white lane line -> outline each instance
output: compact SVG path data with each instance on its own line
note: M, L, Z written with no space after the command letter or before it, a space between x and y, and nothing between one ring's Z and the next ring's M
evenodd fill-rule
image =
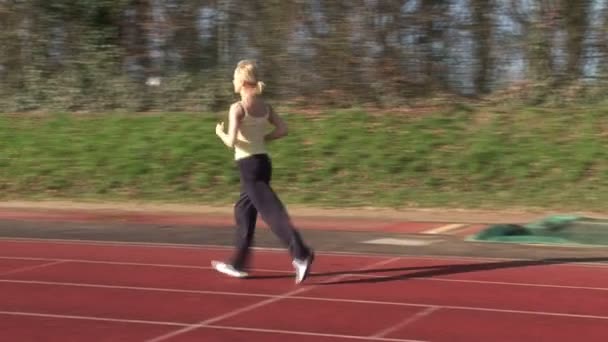
M407 246L426 246L442 241L440 240L421 239L407 238L380 238L376 239L362 241L362 243L369 244L386 245Z
M608 320L608 316L563 313L555 312L535 311L468 306L457 306L437 304L433 304L402 302L388 301L364 300L341 298L334 298L307 296L291 296L290 299L299 300L307 300L325 302L384 305L427 308L434 307L444 309L448 309L474 311L481 311L505 313L512 313L543 316L572 317L576 318L597 319ZM91 288L131 290L136 291L147 291L168 292L233 296L256 297L272 299L285 296L257 293L235 292L177 289L157 288L109 285L56 282L23 280L0 280L0 283L9 283L38 285L67 286Z
M203 244L188 244L166 243L138 242L106 241L73 239L62 239L12 238L4 238L0 237L0 242L30 243L75 245L98 246L129 247L154 248L181 249L200 250L198 251L210 250L229 251L233 250L234 246ZM421 254L419 255L398 255L403 259L418 259L442 261L465 261L476 262L523 261L531 259L498 257L467 256L449 255L435 255ZM588 261L580 261L557 263L553 263L549 258L546 265L561 266L577 266L608 269L608 258L588 258ZM395 256L395 253L391 254L366 252L317 251L316 255L335 256L346 256L366 258L379 258L391 256ZM285 249L281 248L261 247L254 247L252 249L270 253L285 253ZM604 246L592 247L595 248L607 248ZM577 259L575 258L563 257L563 259ZM591 259L602 259L597 261ZM554 246L547 246L553 248Z
M422 232L422 234L445 234L451 231L453 231L464 227L468 225L466 224L448 224L439 227L427 230Z
M153 321L143 320L121 319L109 318L105 317L85 316L73 315L51 314L44 313L24 312L0 311L0 315L23 316L48 318L81 320L100 321L122 323L127 323L146 324L155 325L180 326L185 326L190 325L186 323L172 322Z
M43 264L24 267L23 267L0 273L0 276L4 276L11 275L19 273L27 272L28 271L47 267L59 264L66 262L62 260L55 260Z
M164 268L191 269L198 270L214 270L211 266L182 265L170 264L143 263L129 262L102 261L96 260L38 258L20 257L12 257L0 256L0 260L4 259L9 260L51 261L47 264L34 266L34 268L63 263L80 263L108 265L129 266L155 267ZM410 281L425 281L448 282L470 283L481 284L515 286L551 288L564 289L608 291L608 287L595 287L533 283L511 282L465 279L454 279L442 277L413 277L408 279ZM350 277L389 279L396 276L394 275L365 274L344 272L346 273L339 274ZM275 273L289 275L294 271L261 268L253 268L251 272ZM312 272L310 276L323 276L323 272L319 273ZM429 266L429 271L437 267ZM407 278L407 273L402 276Z
M435 306L431 306L407 318L403 321L396 324L390 327L380 331L377 333L370 336L370 337L375 338L383 338L392 333L404 328L413 323L427 316L440 309L440 307Z
M207 326L220 321L252 310L276 302L294 295L300 294L318 287L320 285L311 285L313 286L304 287L264 300L260 302L231 311L225 314L210 318L188 327L185 327L149 340L146 342L158 342L163 341L199 328ZM381 261L365 267L358 270L372 269L401 259L397 257ZM346 276L343 275L340 275L330 278L330 281L338 281Z
M241 327L227 326L215 325L211 325L204 328L222 329L239 331L260 332L275 333L297 335L309 336L322 337L329 337L349 339L357 340L374 341L401 342L425 342L420 340L402 339L393 338L377 337L358 336L350 335L334 334L324 333L302 332L294 331L267 329L251 328Z
M191 324L178 322L151 321L145 320L119 319L105 317L87 316L67 315L26 312L0 311L0 315L13 316L34 317L60 319L80 320L119 323L138 324L183 327L188 326ZM293 331L240 327L217 325L211 325L204 327L207 328L221 330L238 331L261 332L277 334L294 335L322 337L331 337L356 340L382 341L393 342L425 342L418 340L387 338L370 338L362 336L347 335L323 333L306 332L300 331Z

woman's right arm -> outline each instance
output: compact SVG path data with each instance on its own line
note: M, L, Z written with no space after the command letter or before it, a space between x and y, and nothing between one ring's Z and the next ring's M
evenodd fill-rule
M236 104L232 105L229 114L229 120L228 133L224 133L224 123L218 123L216 127L216 133L227 147L233 148L236 143L238 130L239 130L242 118L244 113L242 107Z

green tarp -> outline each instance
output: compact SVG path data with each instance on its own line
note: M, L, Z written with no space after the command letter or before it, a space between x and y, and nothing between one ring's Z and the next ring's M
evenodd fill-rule
M596 219L578 216L559 215L549 217L540 221L527 224L499 224L490 226L478 233L466 239L472 241L505 242L535 244L549 244L604 245L608 245L608 220L604 219Z

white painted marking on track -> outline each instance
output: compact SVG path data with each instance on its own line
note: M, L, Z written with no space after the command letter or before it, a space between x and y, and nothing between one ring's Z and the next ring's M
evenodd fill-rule
M407 246L426 246L442 241L440 240L417 239L409 238L381 238L377 239L363 241L363 243L368 244L386 245Z
M259 332L276 333L298 335L308 336L323 337L330 337L350 339L358 340L373 341L378 341L411 342L425 342L420 340L402 339L393 338L377 337L356 336L352 335L331 334L327 333L299 332L295 331L264 329L229 326L215 325L211 325L204 328L222 329L240 331Z
M534 287L579 290L608 291L608 287L595 287L581 286L534 283L510 282L467 279L454 279L442 277L415 277L407 280L410 281L424 281L443 282L466 283L492 285L517 286L522 287ZM182 266L135 263L106 262L100 261L91 261L92 264L123 265L132 266L157 267L210 270L214 269L210 266ZM344 273L340 275L348 277L361 278L392 279L392 275L359 274L355 273ZM291 275L293 271L278 270L270 269L256 269L250 270L253 272L276 273ZM0 279L0 282L18 282L21 280L11 279ZM315 277L323 276L323 273L316 273L312 272L310 276ZM65 283L73 286L78 285L75 283ZM73 261L77 262L90 263L87 261ZM69 260L60 260L64 262L72 262ZM82 283L87 286L92 283ZM145 286L140 289L147 289ZM55 284L53 281L49 284Z
M37 317L47 318L66 319L83 320L100 321L122 323L131 323L144 324L157 325L180 326L187 326L187 323L169 322L143 320L121 319L103 317L71 315L53 314L44 313L24 312L0 311L0 315L22 316Z
M56 244L88 246L97 246L151 248L156 248L198 250L208 250L229 251L233 250L233 246L222 245L202 244L161 243L145 242L104 241L96 240L66 239L48 239L26 238L4 238L0 237L0 242L27 243L50 244ZM316 255L347 256L365 258L373 258L393 256L389 254L375 253L348 252L334 251L316 251ZM270 253L286 253L286 248L260 247L252 247L252 250L257 250Z
M54 260L40 265L36 265L24 267L0 273L0 276L12 275L13 274L25 272L32 270L43 268L59 264L66 262L62 260Z
M245 307L231 311L225 314L207 319L198 323L157 337L153 339L147 340L147 342L160 342L188 332L217 322L252 310L290 297L291 296L311 290L319 286L312 285L312 286L305 287L285 293ZM362 268L358 269L360 271L377 267L399 260L401 258L393 258L384 260ZM330 278L330 281L338 281L346 276L343 275L340 275Z
M229 251L235 247L223 245L201 244L158 243L146 242L103 241L95 240L67 239L10 238L4 238L0 237L0 242L25 242L45 244L60 244L75 245L98 246L131 247L150 248L184 249L203 250L212 250ZM422 254L418 255L399 255L400 258L407 259L423 259L453 261L470 261L474 262L493 261L514 261L531 260L529 259L500 257L466 256L452 255L437 255ZM328 251L317 251L316 255L337 256L345 256L367 258L374 258L391 256L395 256L395 253L354 252ZM552 264L556 266L570 266L574 265L578 266L598 268L608 268L608 263L599 261L598 262L588 261L586 262L566 262L562 264ZM285 253L285 249L281 248L261 247L254 247L252 249L270 253ZM606 246L595 246L594 248L606 248ZM552 248L558 246L547 246Z
M464 227L468 225L466 224L449 224L438 227L421 232L424 234L445 234L451 231L453 231Z
M0 315L13 316L35 317L59 319L82 320L118 323L139 324L167 326L184 327L190 326L189 323L174 322L154 321L143 320L121 319L105 317L68 315L25 312L0 311ZM419 340L388 338L370 338L362 336L322 333L307 332L301 331L264 329L217 325L208 325L203 328L222 330L239 331L260 332L277 334L294 335L322 337L331 337L355 340L381 341L394 342L426 342Z
M215 269L211 266L186 265L172 264L164 264L152 263L130 262L110 261L100 260L74 259L58 259L52 258L30 257L22 257L0 256L0 260L19 260L42 261L56 261L57 263L94 264L108 265L129 266L154 267L163 268L191 269L210 270ZM293 271L272 269L256 268L252 271L260 272L293 274Z
M157 267L162 268L195 269L206 270L213 270L212 266L183 265L146 263L108 261L98 260L69 259L40 258L0 256L0 259L11 260L23 260L50 261L47 266L54 264L67 263L84 263L108 265L129 266ZM428 281L451 282L472 283L496 285L525 286L534 287L555 288L570 289L589 290L608 291L607 287L596 287L576 286L533 283L507 282L469 279L454 279L442 277L417 277L409 279L411 281ZM343 275L351 277L378 278L390 278L392 276L368 274L344 273ZM251 272L279 273L282 274L293 274L293 271L273 269L255 268ZM322 274L312 272L311 276L322 276ZM608 269L607 267L594 267L600 269ZM561 266L556 263L549 266ZM580 265L571 265L575 267Z
M400 303L346 300L355 303L366 303L392 305L399 305L423 307L435 307L459 310L472 310L537 315L544 315L564 317L570 317L590 319L599 319L608 320L606 316L583 315L536 311L510 310L477 307L455 306L447 306L429 305L417 303ZM446 260L487 261L506 260L524 260L522 259L495 258L456 257L446 256L426 256L403 256L402 259L423 259ZM494 283L507 285L536 286L562 287L562 286L552 285L525 284L492 282L446 279L427 279L417 278L422 280L476 282L485 283ZM183 248L183 245L159 244L149 244L141 245L130 243L111 243L109 244L124 247L131 247L135 246L144 247L166 247ZM566 263L562 265L548 263L547 265L556 266L583 266L601 269L606 269L606 265L601 263ZM186 248L205 249L218 249L223 250L230 249L230 247L222 246L193 245L184 247ZM345 300L326 298L320 298L297 296L293 296L292 299L320 300L332 302L346 301ZM604 288L571 287L564 286L566 288L602 290L608 290ZM356 254L352 254L356 256L369 257L373 256L377 257L382 255ZM80 241L76 244L85 245L107 245L96 243L84 243ZM322 253L328 255L352 255L349 253L331 253ZM35 242L48 243L47 239L33 241ZM264 297L264 295L250 294L239 294ZM177 323L177 326L189 326L189 324L185 324ZM64 317L71 317L66 315L57 315ZM206 327L216 327L214 324ZM67 240L71 243L75 242L72 240ZM8 314L5 312L0 312L0 314ZM0 241L6 241L6 239L0 239ZM16 240L22 243L23 240ZM260 250L267 250L261 247ZM12 282L6 280L2 282ZM229 330L233 327L227 327ZM86 286L82 284L78 286ZM171 324L173 322L165 322Z
M369 300L347 299L306 296L293 296L289 299L300 300L308 300L326 302L385 305L430 308L448 309L472 311L478 311L521 314L543 316L570 317L576 318L608 320L608 316L578 314L554 312L491 308L492 307L458 306L450 305L403 302ZM93 284L63 283L42 281L16 280L0 280L0 283L10 283L33 284L82 287L133 290L191 293L241 296L270 298L285 298L281 295L259 294L252 293L194 290L167 289L157 288L149 288L125 286L103 285ZM187 324L186 326L190 326L193 324Z
M327 302L341 302L367 304L392 305L401 306L424 307L424 308L435 307L449 309L475 311L482 311L546 316L569 317L589 319L597 319L608 320L607 316L576 314L553 312L534 311L503 309L492 308L442 305L418 303L397 302L349 299L329 298L302 296L292 296L291 299L300 300L311 300ZM279 297L283 298L286 296L279 296L264 294L227 292L215 291L173 289L136 287L93 284L67 283L50 282L46 281L18 280L0 280L1 283L33 284L44 285L67 286L97 288L104 288L143 291L176 292L181 293L194 293L224 295L245 296L267 298L271 299ZM455 280L429 279L425 279L436 281L453 281ZM606 288L585 288L583 289L607 290ZM386 263L391 262L388 259ZM514 285L508 283L506 285Z
M419 312L412 316L407 318L403 321L396 324L377 333L370 336L370 337L379 338L384 337L392 333L404 328L421 319L428 316L434 312L440 309L440 307L435 306L431 306Z
M30 285L37 285L58 286L87 288L102 289L123 290L129 291L154 292L180 293L189 294L202 294L219 295L234 296L253 297L270 298L274 295L250 293L218 291L198 290L163 288L149 287L129 286L88 283L80 283L60 282L48 281L24 280L0 279L0 283Z

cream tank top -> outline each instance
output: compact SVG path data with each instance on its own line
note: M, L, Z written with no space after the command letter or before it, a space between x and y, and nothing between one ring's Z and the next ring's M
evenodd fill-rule
M269 122L269 112L268 107L264 116L259 117L251 116L242 104L238 104L244 109L245 114L237 134L237 140L235 146L235 160L243 159L256 154L267 154L266 146L264 137L268 133L271 126Z

